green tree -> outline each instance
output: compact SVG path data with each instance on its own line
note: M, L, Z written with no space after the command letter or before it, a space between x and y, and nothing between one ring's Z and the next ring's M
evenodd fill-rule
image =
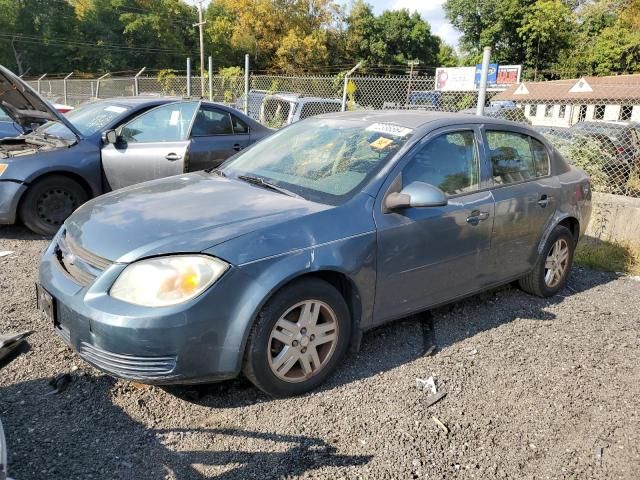
M561 52L570 46L571 38L576 28L576 22L572 12L567 6L559 0L541 0L529 6L523 17L523 25L517 29L526 49L524 64L534 72L534 78L539 69L547 69L556 63Z
M354 5L349 15L346 19L347 29L347 50L354 60L364 60L368 66L373 67L377 66L386 67L390 65L403 65L409 60L417 59L424 65L433 66L437 64L440 47L440 38L431 34L430 25L420 17L417 12L411 13L405 9L389 11L385 11L378 17L374 17L371 6L359 0Z

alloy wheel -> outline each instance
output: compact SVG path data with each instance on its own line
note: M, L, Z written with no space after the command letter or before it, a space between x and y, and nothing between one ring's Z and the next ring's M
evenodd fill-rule
M336 315L332 308L324 302L317 300L307 300L290 307L276 322L270 334L268 354L269 366L276 377L287 382L295 383L304 381L321 371L328 363L335 351L338 342L339 330Z
M570 252L568 242L563 238L559 238L553 245L546 259L545 264L544 277L546 286L549 288L555 288L563 279L569 264L569 256Z

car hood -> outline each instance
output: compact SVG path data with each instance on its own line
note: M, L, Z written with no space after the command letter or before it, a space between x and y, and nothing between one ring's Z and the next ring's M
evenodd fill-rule
M59 121L72 131L78 139L82 138L81 133L60 113L26 83L7 69L0 65L0 105L9 117L24 129L30 129L33 123L41 124L47 121Z
M111 261L127 263L146 256L203 251L228 240L272 225L331 208L299 198L290 197L233 179L224 178L204 172L199 172L144 183L104 195L89 202L76 211L65 223L66 232L76 244L93 254Z

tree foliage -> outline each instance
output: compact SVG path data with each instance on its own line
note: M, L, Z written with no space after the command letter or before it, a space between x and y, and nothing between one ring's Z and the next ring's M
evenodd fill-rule
M385 11L378 15L362 0L358 0L348 9L338 0L211 0L205 12L204 42L206 55L212 55L216 68L243 64L244 54L251 54L252 70L275 70L290 73L339 71L364 60L368 68L385 68L398 64L403 71L408 60L420 60L423 65L436 66L442 57L449 64L457 62L454 50L445 47L418 13L405 10ZM141 68L182 70L187 56L198 58L197 9L185 0L0 0L0 62L19 72L34 75L42 73L121 71ZM196 71L200 63L196 61L193 66Z
M446 0L444 7L448 18L456 28L462 32L461 45L464 55L464 63L471 64L478 63L483 46L493 46L493 60L502 63L515 63L525 65L525 76L555 78L559 76L601 75L640 72L640 0L482 0Z

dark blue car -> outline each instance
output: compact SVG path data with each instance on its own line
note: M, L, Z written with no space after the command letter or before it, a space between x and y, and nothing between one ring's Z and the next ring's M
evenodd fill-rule
M113 375L148 383L206 382L234 377L242 372L261 389L273 395L294 395L316 387L336 368L351 341L356 345L363 330L517 279L526 291L547 297L562 288L570 270L574 248L589 219L591 191L588 176L568 164L546 140L530 128L486 117L414 111L363 111L321 115L292 124L226 162L221 168L149 182L108 194L84 204L67 220L43 255L40 271L39 303L57 333L88 362Z
M144 181L213 167L252 143L268 135L271 131L239 112L228 107L203 101L156 97L124 97L92 102L75 109L63 116L21 80L0 66L0 106L20 128L30 130L35 123L37 127L30 133L13 138L0 138L0 224L10 224L19 220L35 232L52 236L68 216L85 201L106 192Z

